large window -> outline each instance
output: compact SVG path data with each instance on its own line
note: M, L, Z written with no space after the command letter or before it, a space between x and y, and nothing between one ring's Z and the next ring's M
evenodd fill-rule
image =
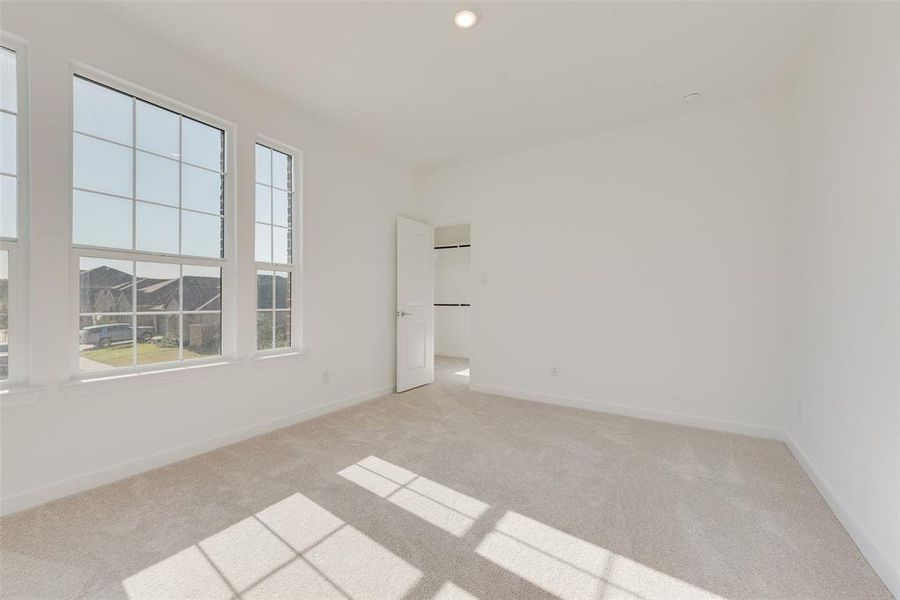
M292 291L295 281L295 236L294 159L292 155L257 142L255 150L256 155L255 218L255 249L257 268L257 349L261 351L288 348L296 343L293 333L295 329Z
M0 384L9 380L9 320L10 316L9 303L9 251L3 248L0 252Z
M20 202L19 167L19 74L17 54L14 50L0 46L0 386L10 380L10 366L15 364L18 357L12 325L17 316L15 294L17 284L16 271L19 240L19 206Z
M222 269L225 263L225 131L187 116L78 76L74 77L73 190L73 239L78 261L79 297L79 369L89 371L192 359L222 353Z

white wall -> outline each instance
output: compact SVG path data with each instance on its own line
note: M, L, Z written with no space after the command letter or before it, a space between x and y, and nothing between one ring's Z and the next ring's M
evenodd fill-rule
M471 249L467 247L435 250L434 256L435 272L435 303L471 304L472 290ZM471 306L435 306L435 355L468 358L470 353ZM435 228L435 246L470 243L470 227L466 224Z
M423 181L426 213L437 223L472 217L474 268L479 281L474 292L473 388L779 437L784 399L784 276L786 168L786 105L783 93L773 94L640 126L596 135L428 174ZM558 366L558 377L551 376L551 365Z
M2 29L29 40L32 112L32 259L31 327L34 383L42 387L34 403L2 408L2 492L6 512L195 453L330 408L345 400L356 400L390 390L394 380L395 218L398 214L417 215L419 202L410 174L366 146L311 119L291 105L263 93L223 71L192 59L167 43L107 18L101 9L89 4L3 3ZM70 377L67 362L74 333L69 331L67 267L70 241L67 207L70 201L68 145L71 86L69 63L73 59L234 123L237 131L238 268L240 281L237 308L240 319L237 340L247 358L253 346L255 292L252 233L253 211L253 136L260 133L302 149L304 157L305 243L305 340L310 352L305 358L226 366L205 377L189 376L161 386L146 382L75 397L59 386ZM327 386L320 382L324 369L331 374Z
M787 427L790 444L868 559L898 598L900 594L900 365L900 266L898 240L900 233L900 4L836 4L823 22L801 67L791 102L791 165L789 249L790 399Z

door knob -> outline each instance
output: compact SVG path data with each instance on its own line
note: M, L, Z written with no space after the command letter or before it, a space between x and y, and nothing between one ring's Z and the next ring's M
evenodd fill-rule
M402 310L401 310L396 311L397 317L401 317L409 315L409 314L412 314Z

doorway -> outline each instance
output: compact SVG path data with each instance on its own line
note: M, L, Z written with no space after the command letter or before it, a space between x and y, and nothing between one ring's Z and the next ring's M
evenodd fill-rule
M434 352L435 376L437 380L446 379L457 381L464 379L468 383L472 341L472 309L473 283L471 249L471 224L465 223L434 228Z

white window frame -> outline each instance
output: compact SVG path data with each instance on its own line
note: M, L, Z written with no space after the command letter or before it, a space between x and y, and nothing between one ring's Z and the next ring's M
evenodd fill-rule
M69 182L68 211L70 294L69 298L70 372L71 380L94 380L105 377L114 378L129 374L162 371L238 360L237 331L237 270L235 257L236 223L235 181L236 177L234 144L236 137L236 129L233 123L83 64L72 61L69 72L68 152L69 162ZM72 239L74 222L74 163L73 159L74 105L74 77L81 77L225 131L224 186L224 257L211 258L147 251L98 248L75 244ZM80 260L81 256L144 262L155 262L188 265L219 267L222 273L221 328L221 354L216 356L114 368L101 371L81 371L78 335L80 324Z
M9 307L8 342L9 346L8 365L8 379L0 383L0 389L10 389L29 386L31 375L28 296L30 271L28 250L30 234L29 228L30 214L30 92L28 68L28 46L25 40L0 30L0 44L16 53L17 83L17 174L17 240L0 239L0 250L8 251Z
M253 280L254 284L253 307L253 331L252 342L255 356L262 357L284 354L294 354L305 351L303 336L304 309L303 292L304 223L303 180L303 152L294 147L267 136L258 134L253 141L253 209L251 213L252 222L254 263ZM265 146L291 156L291 232L292 264L256 261L255 251L256 225L255 197L256 183L256 144ZM286 347L258 350L257 345L257 273L261 270L290 272L291 316L291 345Z

